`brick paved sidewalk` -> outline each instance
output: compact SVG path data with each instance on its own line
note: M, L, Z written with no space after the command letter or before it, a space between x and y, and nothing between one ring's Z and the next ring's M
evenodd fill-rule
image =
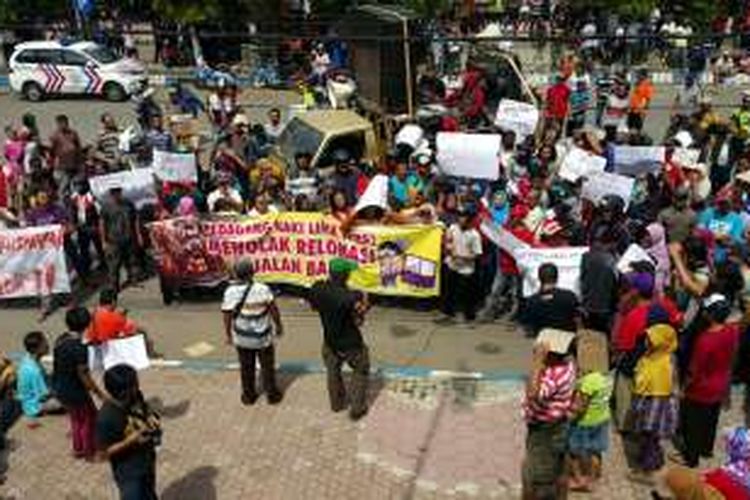
M520 383L461 379L394 379L373 384L371 412L360 423L352 423L345 414L332 414L328 409L323 375L283 376L287 396L281 406L271 407L262 400L251 408L239 404L237 372L200 373L181 370L152 370L142 375L144 393L162 407L165 436L158 460L158 488L164 500L261 499L413 499L518 498L520 464L524 433L519 410ZM11 432L8 480L0 489L1 499L110 499L116 497L108 466L75 461L69 456L66 417L48 417L41 428L29 431L21 420ZM621 450L616 439L605 463L605 477L597 493L588 498L607 499L648 499L647 491L635 488L625 480Z

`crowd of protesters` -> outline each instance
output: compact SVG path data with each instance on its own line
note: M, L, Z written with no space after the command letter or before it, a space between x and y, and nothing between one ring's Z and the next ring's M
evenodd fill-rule
M29 114L7 127L0 179L0 219L6 227L62 224L65 228L65 252L79 280L85 281L96 262L107 271L106 280L111 289L102 304L112 310L123 266L130 282L137 280L151 267L145 221L212 213L257 216L280 211L325 211L342 223L343 232L361 221L384 223L416 222L445 225L440 323L453 324L457 318L470 329L477 320L490 323L502 318L518 319L532 337L546 338L550 332L598 331L607 342L614 381L609 380L609 368L577 366L573 336L558 345L538 344L524 404L528 430L524 482L529 498L554 498L567 488L591 490L600 472L610 419L622 438L631 479L648 483L665 464L664 441L673 440L674 460L694 469L713 451L719 415L733 379L749 383L744 335L750 289L750 94L744 94L730 118L721 117L696 81L688 79L674 98L671 124L664 137L649 137L644 131L655 89L646 72L614 75L596 85L586 78L585 65L571 61L546 93L543 122L536 133L524 137L503 129L497 181L450 177L442 173L430 142L434 132L466 130L483 120L483 73L470 66L464 73L464 97L475 104L469 113L444 116L432 131L410 123L421 139L418 144L399 135L383 161L370 165L347 149L332 151L333 171L321 173L312 167L313 151L299 150L282 165L269 157L285 128L280 110L271 110L264 123L253 123L237 102L235 88L217 88L206 106L215 142L200 155L156 113L145 124L135 163L147 163L154 150L196 153L200 169L195 182L159 183L157 204L138 208L116 186L101 200L92 196L89 178L130 167L120 142L120 126L112 116L103 114L97 138L82 138L74 131L75 119L58 115L54 134L42 138L35 117ZM115 463L122 447L145 445L140 459L153 461L151 432L123 438L123 407L131 408L151 428L132 372L105 375L108 396L87 377L79 341L91 321L77 308L68 313L69 336L55 344L55 370L66 374L69 385L56 395L72 416L74 448L86 456L91 445L92 393L105 398L100 435ZM573 146L606 159L612 171L615 146L664 145L665 155L657 169L638 175L628 200L612 193L593 201L580 196L585 178L570 182L557 173ZM482 221L500 227L533 248L589 247L581 262L580 295L560 287L560 270L550 262L539 267L536 293L525 297L522 284L525 270L508 250L495 245L479 228ZM49 348L36 332L26 337L27 356L19 373L24 411L31 419L55 408L36 365ZM747 437L738 429L729 438L731 464L701 479L728 498L749 498ZM385 205L357 206L373 179L385 180L389 196ZM682 468L668 472L673 489L705 486ZM229 319L250 292L238 286L223 308ZM257 396L247 373L242 400L249 405ZM620 267L621 257L635 245L643 257ZM333 292L322 290L315 308L326 311ZM149 488L151 468L140 472L138 487ZM271 304L274 295L258 286L259 302ZM265 352L262 365L273 365L273 352ZM370 365L361 359L344 360L359 367ZM331 365L339 369L343 361L329 355ZM565 464L570 456L573 464L568 478ZM271 402L279 402L282 396L272 391ZM273 388L269 367L263 374ZM341 299L354 309L354 299ZM616 405L609 411L610 392Z

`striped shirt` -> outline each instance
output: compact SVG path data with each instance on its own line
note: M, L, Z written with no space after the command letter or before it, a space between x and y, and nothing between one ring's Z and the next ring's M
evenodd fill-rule
M571 414L576 378L576 370L573 362L569 361L561 364L547 367L540 374L539 390L535 397L526 396L523 405L525 420L529 423L552 423L567 419Z

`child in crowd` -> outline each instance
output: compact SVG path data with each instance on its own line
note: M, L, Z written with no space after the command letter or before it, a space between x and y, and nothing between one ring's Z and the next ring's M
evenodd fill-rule
M567 446L567 429L573 406L576 370L573 356L575 333L558 330L548 329L541 332L534 347L532 367L526 388L523 404L525 421L527 426L526 453L522 466L523 492L523 499L541 499L566 498L568 486L565 462Z
M29 427L34 428L39 427L38 417L50 414L59 413L63 408L61 404L52 394L47 383L47 375L41 363L41 358L49 353L49 345L43 333L39 331L34 331L27 334L24 338L24 345L26 353L19 363L17 377L17 397L20 402L23 413Z
M630 469L629 478L634 481L649 484L653 483L653 473L664 465L664 453L660 440L671 438L676 430L677 418L677 403L674 394L675 390L676 366L673 358L677 347L677 335L675 330L669 323L668 313L658 306L652 306L648 319L648 327L639 347L643 352L635 367L633 393L631 405L625 419L623 434L623 443L627 462Z
M579 334L577 356L579 378L577 380L574 406L577 410L570 431L568 441L570 460L570 475L569 486L572 491L590 492L595 481L601 477L602 455L607 451L609 442L609 424L611 416L609 402L612 394L613 382L608 373L608 349L605 337L597 332L592 331Z

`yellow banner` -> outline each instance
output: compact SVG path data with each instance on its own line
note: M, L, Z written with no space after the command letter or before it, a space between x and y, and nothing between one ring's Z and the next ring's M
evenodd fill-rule
M160 271L163 277L188 284L197 284L224 279L235 260L246 259L252 261L258 281L309 286L327 276L329 261L338 256L358 261L359 269L352 273L350 284L353 288L384 295L427 297L439 295L442 225L359 226L346 235L342 234L338 221L333 217L319 213L288 212L252 218L245 216L200 219L194 218L179 218L155 223L150 226L153 244L159 256Z

